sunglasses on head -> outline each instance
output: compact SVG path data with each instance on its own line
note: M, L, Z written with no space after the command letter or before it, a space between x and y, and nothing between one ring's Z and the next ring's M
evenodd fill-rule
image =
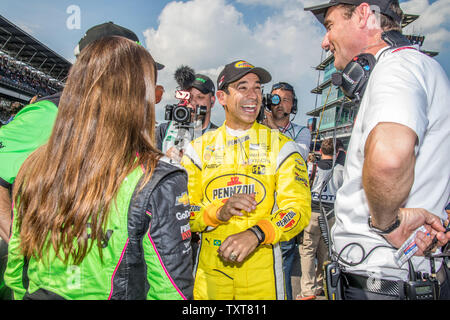
M294 88L289 84L284 82L280 82L275 84L272 86L272 91L275 90L279 89L286 90L294 92Z

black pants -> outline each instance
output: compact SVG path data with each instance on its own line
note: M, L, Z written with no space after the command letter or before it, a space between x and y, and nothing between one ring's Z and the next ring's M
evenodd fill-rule
M347 300L400 300L400 297L380 294L374 293L357 288L352 287L344 285L344 299ZM439 300L450 300L450 269L444 265L441 267L445 269L446 276L446 280L442 283L440 287Z

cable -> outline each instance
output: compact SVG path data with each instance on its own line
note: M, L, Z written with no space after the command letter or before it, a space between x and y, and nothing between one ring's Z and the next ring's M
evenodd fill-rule
M323 239L328 248L330 259L332 256L332 246L329 228L325 210L322 204L322 193L324 189L331 180L333 178L335 165L336 165L336 130L339 119L343 109L345 102L345 98L342 103L338 112L338 115L335 127L333 131L333 159L331 171L329 176L324 181L322 185L318 196L319 200L320 215L319 218L319 225Z
M362 245L358 243L354 242L348 244L341 250L337 256L337 261L340 261L345 264L352 267L356 266L364 262L376 249L381 248L387 248L396 251L395 247L383 245L376 246L369 251L367 255L366 256L365 251ZM345 249L353 245L361 248L362 253L362 257L360 261L356 262L349 262L340 257L341 256Z

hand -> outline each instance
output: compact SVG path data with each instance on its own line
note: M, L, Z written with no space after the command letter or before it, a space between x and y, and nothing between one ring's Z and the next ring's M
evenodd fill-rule
M425 251L430 247L435 236L437 239L436 247L443 247L450 239L450 232L444 233L445 229L442 225L440 218L424 209L418 208L401 208L399 211L399 218L401 222L399 227L389 234L384 236L387 241L392 244L395 248L399 248L417 228L423 225L427 230L430 235L424 233L419 231L416 236L415 240L419 250L414 254L417 256L423 256Z
M172 147L168 149L166 153L166 156L173 160L177 162L180 162L182 157L183 157L183 150L179 151L176 147Z
M256 236L253 232L247 230L240 233L232 235L226 238L222 244L217 251L220 257L227 262L240 263L257 248L259 242Z
M255 194L235 194L227 200L224 206L223 206L217 211L216 215L218 219L224 222L228 221L232 216L243 216L242 210L250 212L256 209L257 202L255 200Z
M270 112L266 110L264 110L265 116L265 120L264 118L263 124L270 128L274 129L278 129L278 127L275 123L274 119L273 118L272 112Z

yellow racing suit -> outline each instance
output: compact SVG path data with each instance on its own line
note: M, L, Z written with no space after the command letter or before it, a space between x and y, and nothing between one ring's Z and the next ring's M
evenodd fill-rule
M279 242L291 239L308 225L311 214L311 198L306 165L299 152L297 146L291 139L280 133L255 122L253 126L241 136L237 137L228 134L225 124L216 130L205 134L192 142L186 149L182 162L189 175L188 184L189 198L191 206L191 231L200 233L200 243L194 270L195 279L194 292L194 299L244 300L249 299L285 299L284 278L282 264L282 258ZM218 256L217 249L228 236L242 232L257 224L265 234L265 241L241 263L226 263ZM244 212L243 217L235 216L225 223L217 219L216 212L235 193L256 194L255 199L258 204L254 212ZM272 214L275 202L279 209Z

